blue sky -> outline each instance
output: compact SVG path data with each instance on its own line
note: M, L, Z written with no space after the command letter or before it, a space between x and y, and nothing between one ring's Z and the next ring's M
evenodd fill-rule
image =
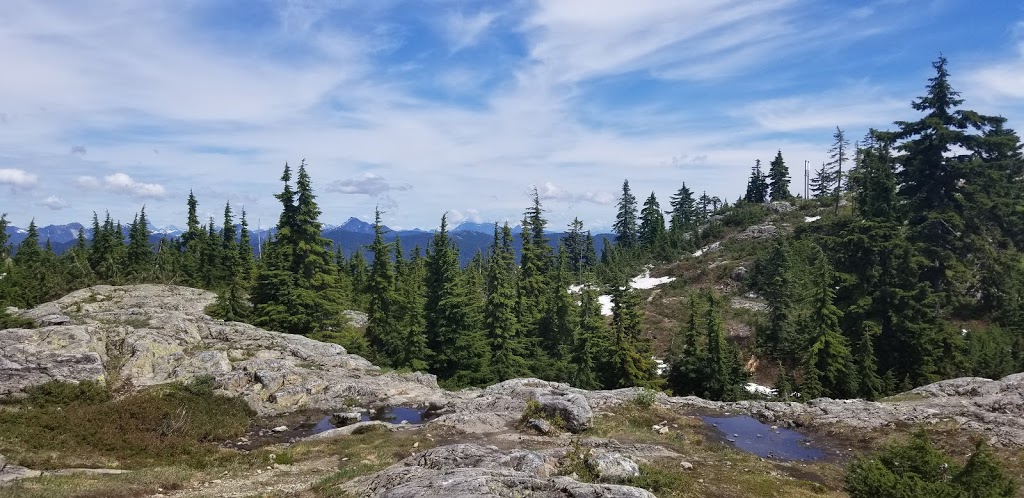
M1011 128L1024 128L1024 3L1005 0L884 0L864 2L684 0L414 1L111 0L99 1L4 0L0 32L0 208L17 225L88 221L95 210L128 221L143 204L156 225L184 224L187 191L195 190L202 215L218 217L226 200L265 226L277 219L281 168L306 158L326 223L341 223L350 216L370 220L376 204L385 211L384 222L394 227L435 227L445 211L453 222L519 220L533 186L538 188L553 227L565 226L576 215L594 230L609 227L623 178L642 201L653 190L664 205L680 184L731 200L741 194L753 160L769 161L779 149L793 171L795 192L805 160L818 165L824 160L836 125L856 140L870 127L887 128L897 119L914 119L909 101L921 94L937 54L948 56L954 86L963 93L968 108L1009 117Z

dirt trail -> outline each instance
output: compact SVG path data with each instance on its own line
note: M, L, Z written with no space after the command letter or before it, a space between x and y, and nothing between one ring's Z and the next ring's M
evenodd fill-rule
M206 497L229 498L272 495L288 495L297 494L307 489L315 483L338 470L339 457L332 456L298 462L293 465L275 465L253 472L231 476L217 477L202 482L196 483L185 489L151 496L157 497L192 498Z

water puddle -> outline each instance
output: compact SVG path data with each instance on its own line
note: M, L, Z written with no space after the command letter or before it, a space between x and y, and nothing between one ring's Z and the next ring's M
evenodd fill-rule
M741 450L761 457L782 460L815 461L825 458L825 452L821 449L812 445L812 441L806 436L790 429L780 428L772 428L749 416L710 417L701 417L706 424L715 428L722 433L726 440Z
M419 424L431 418L427 409L422 407L408 406L394 406L392 407L383 407L367 412L360 412L359 417L360 422L375 420L398 424L404 423L411 424ZM325 415L307 432L311 435L324 432L347 424L331 415ZM354 420L349 422L354 423Z

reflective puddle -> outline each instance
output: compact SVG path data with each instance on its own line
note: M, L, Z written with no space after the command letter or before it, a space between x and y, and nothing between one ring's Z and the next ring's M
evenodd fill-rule
M773 428L749 416L731 416L727 417L700 417L706 424L717 429L723 436L725 440L741 450L765 458L784 460L815 461L825 457L825 452L821 449L814 446L812 441L806 436L793 430L782 428Z
M360 422L375 420L399 424L404 422L410 424L419 424L428 419L427 408L411 406L396 406L392 407L384 407L368 412L360 412ZM309 434L316 434L339 427L346 425L339 423L335 425L338 421L331 415L327 415L320 419L309 432Z

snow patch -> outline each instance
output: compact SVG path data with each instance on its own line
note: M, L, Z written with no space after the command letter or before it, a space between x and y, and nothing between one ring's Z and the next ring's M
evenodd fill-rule
M820 220L821 216L814 216L810 217L806 217L804 218L804 222L807 223L814 222Z
M656 357L653 357L654 362L656 367L656 372L658 376L664 375L668 372L669 366L665 361Z
M747 383L744 387L748 392L754 394L758 394L768 396L777 396L777 390L772 388L754 383Z
M662 277L654 278L650 276L650 268L646 268L644 273L632 279L630 283L631 287L638 289L650 289L660 285L674 281L675 277Z
M707 253L718 250L720 247L720 242L716 242L700 249L693 253L693 257L699 257Z
M613 309L612 299L612 295L601 295L597 297L601 307L601 314L605 316L613 316L612 308Z

